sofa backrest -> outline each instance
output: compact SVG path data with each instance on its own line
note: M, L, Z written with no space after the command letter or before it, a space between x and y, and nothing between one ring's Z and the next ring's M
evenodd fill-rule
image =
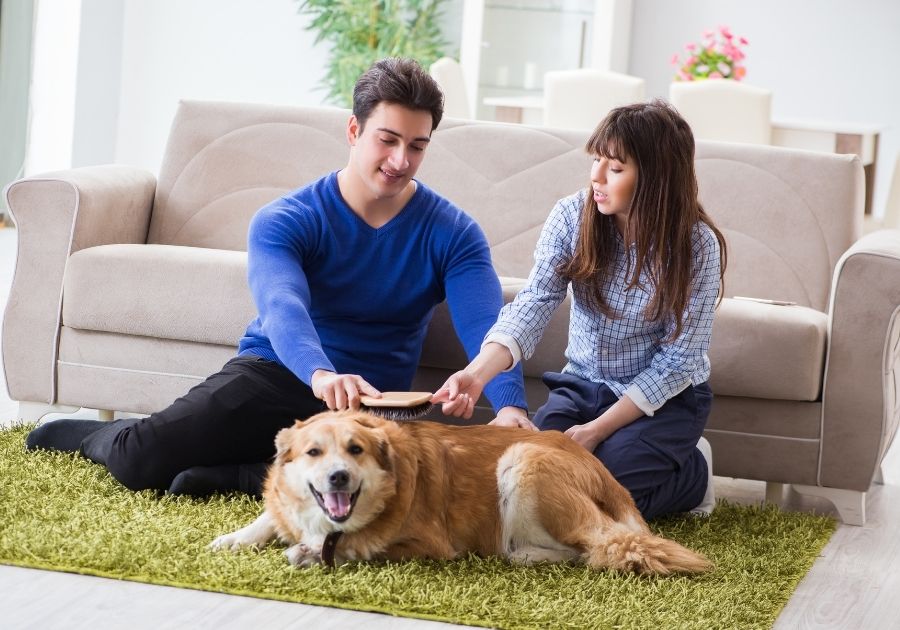
M333 108L306 108L190 101L182 101L173 123L159 178L148 242L245 251L247 226L255 211L270 201L346 164L348 153L346 126L350 111ZM435 133L417 178L459 205L480 222L489 239L499 275L526 276L532 263L532 251L546 214L556 200L587 184L590 161L582 149L586 136L580 132L539 130L516 125L497 125L445 118Z
M730 248L725 295L745 295L792 301L826 311L832 271L841 253L857 238L861 229L863 194L862 170L856 157L746 145L700 142L697 149L697 167L702 203L724 232ZM183 101L174 120L158 182L148 242L244 251L248 224L253 214L269 201L346 164L348 150L345 134L348 110L190 101ZM588 184L590 158L582 149L589 133L515 125L445 119L436 132L417 177L472 215L487 233L495 267L501 276L526 277L531 266L533 248L546 215L557 200Z
M725 281L725 294L792 301L822 311L827 311L833 270L840 256L861 235L864 198L863 172L858 156L794 150L758 145L706 142L697 142L696 165L701 201L724 235L728 246L728 264Z

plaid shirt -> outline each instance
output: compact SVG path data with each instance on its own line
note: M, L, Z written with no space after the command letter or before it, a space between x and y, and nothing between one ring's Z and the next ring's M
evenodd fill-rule
M651 295L640 286L626 292L626 251L623 239L618 235L614 274L603 290L607 303L621 317L611 320L592 308L584 285L574 283L565 372L593 382L605 384L619 396L626 395L648 416L690 385L708 381L711 366L707 356L720 280L720 258L718 242L710 227L700 222L693 233L694 282L679 337L669 343L661 343L676 328L673 315L655 322L645 320L643 313ZM516 364L522 357L531 358L553 313L566 296L569 283L555 271L560 264L574 255L581 213L587 191L583 190L557 202L545 223L534 254L535 262L526 285L511 303L503 308L496 323L486 335L484 343L495 341L509 348ZM643 274L642 285L650 286Z

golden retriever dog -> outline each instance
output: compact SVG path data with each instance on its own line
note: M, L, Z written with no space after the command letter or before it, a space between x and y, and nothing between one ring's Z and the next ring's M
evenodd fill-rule
M397 423L363 412L325 412L277 433L277 454L264 486L265 510L251 525L217 538L209 547L220 550L262 545L277 538L289 545L285 553L291 564L306 566L320 563L333 552L337 562L377 559L400 560L415 558L450 559L473 552L483 556L498 555L517 563L580 561L595 569L612 569L643 574L698 573L712 568L709 560L675 542L652 534L630 495L592 454L563 434L493 426L453 426L424 421Z

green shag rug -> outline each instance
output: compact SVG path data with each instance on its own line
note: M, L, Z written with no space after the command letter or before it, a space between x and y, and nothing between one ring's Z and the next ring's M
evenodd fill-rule
M835 529L834 519L800 513L784 513L773 507L739 506L721 502L710 519L678 518L659 519L651 524L654 530L712 558L717 569L700 577L641 578L569 565L514 566L497 559L468 558L450 562L417 561L394 564L356 564L331 570L291 568L278 545L236 553L207 551L206 545L218 535L246 525L260 513L262 504L243 496L225 496L204 500L130 492L117 483L104 468L72 454L24 451L24 439L30 427L23 425L0 433L0 563L158 584L482 626L509 628L769 628Z

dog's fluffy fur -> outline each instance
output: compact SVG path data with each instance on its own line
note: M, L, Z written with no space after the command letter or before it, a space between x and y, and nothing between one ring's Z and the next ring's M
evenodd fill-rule
M518 563L580 561L595 569L609 568L643 574L698 573L712 568L706 557L651 533L630 495L593 455L562 433L486 426L450 426L425 421L400 424L361 412L325 412L278 433L276 440L277 454L265 484L265 511L253 524L216 539L210 546L216 549L265 544L276 537L290 545L285 553L291 563L304 566L320 563L324 540L330 532L343 531L336 549L337 562L376 559L402 560L417 557L450 559L472 551L483 556L500 555Z

